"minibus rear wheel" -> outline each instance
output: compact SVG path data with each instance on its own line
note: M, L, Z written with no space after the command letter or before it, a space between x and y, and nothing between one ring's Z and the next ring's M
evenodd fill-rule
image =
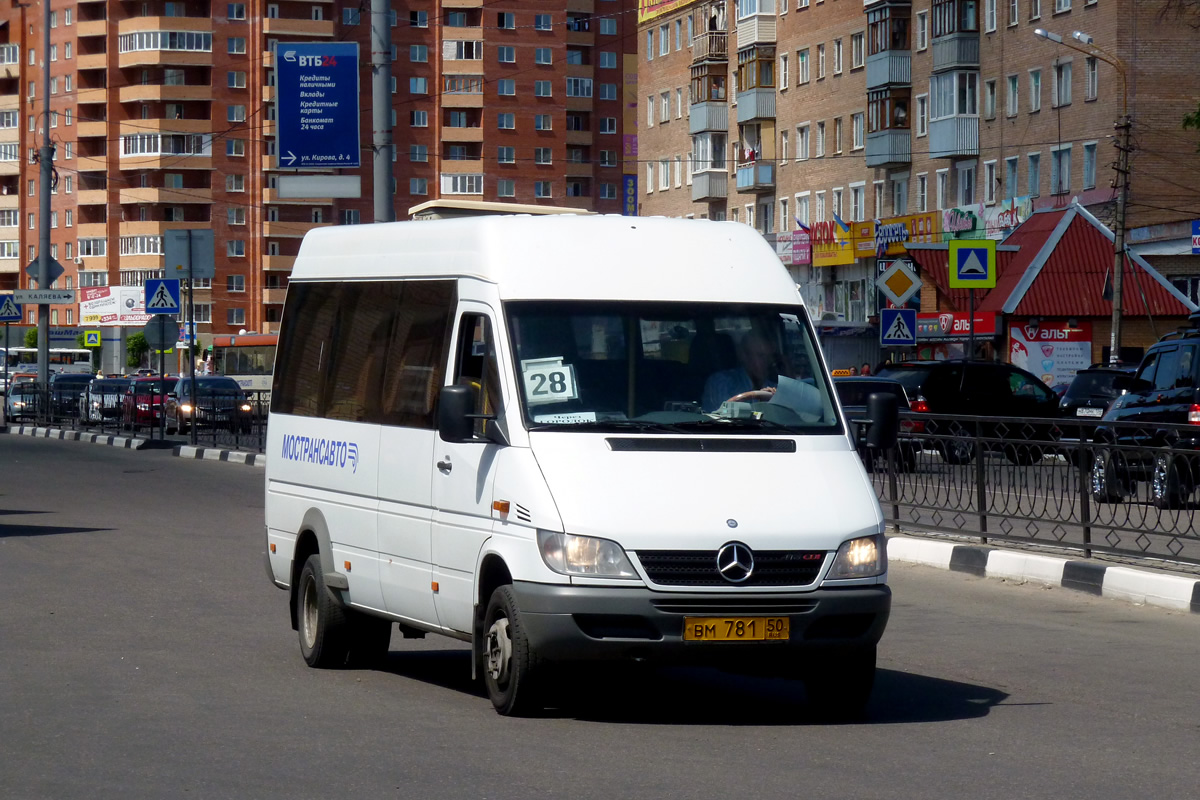
M299 637L302 654L307 664L315 668L336 668L346 665L348 650L348 628L345 611L324 583L319 554L314 553L307 559L301 573L296 600L298 605Z
M511 584L505 584L495 588L489 601L484 620L484 639L482 649L484 682L489 696L498 712L507 716L525 716L541 710L541 699L538 687L538 674L541 660L526 636Z

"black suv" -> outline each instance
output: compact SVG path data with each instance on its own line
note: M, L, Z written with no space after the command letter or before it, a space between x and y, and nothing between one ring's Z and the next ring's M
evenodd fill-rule
M1200 456L1178 455L1177 450L1200 450L1200 329L1194 328L1167 334L1148 350L1133 375L1115 379L1113 388L1123 393L1113 400L1095 433L1091 477L1091 493L1098 502L1119 502L1134 494L1138 480L1150 481L1152 501L1160 508L1180 507L1200 482Z
M1060 413L1065 417L1092 418L1101 419L1110 404L1123 393L1115 386L1119 378L1127 378L1133 374L1133 369L1124 367L1093 366L1078 371L1062 396L1060 403Z
M949 416L995 416L1046 419L1046 423L1016 423L1009 421L980 424L979 435L985 438L1044 441L1058 438L1058 430L1054 422L1058 415L1058 397L1035 375L1009 364L992 361L953 359L941 361L913 361L888 365L877 372L877 377L893 378L904 385L913 411ZM933 444L948 463L967 464L975 455L974 443L966 440L975 434L974 425L969 422L958 424L941 420L931 420L926 423L926 433L940 435ZM1009 441L998 446L1014 464L1032 464L1042 458L1042 447Z
M896 397L899 410L904 411L910 409L910 402L902 384L893 379L870 376L849 376L845 377L834 377L833 382L844 412L851 435L864 466L869 470L874 469L877 453L867 448L865 442L860 440L861 431L855 421L868 418L869 396L874 393L892 394ZM904 435L913 432L915 423L909 420L902 420L899 424L898 452L900 457L899 469L910 472L914 467L919 444Z

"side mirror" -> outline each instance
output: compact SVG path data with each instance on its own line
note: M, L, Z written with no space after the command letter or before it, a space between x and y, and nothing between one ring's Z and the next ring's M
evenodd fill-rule
M449 385L441 388L438 406L437 419L439 433L442 440L453 443L469 442L474 439L472 419L468 416L473 411L474 399L472 388L467 386Z
M877 392L871 394L868 399L868 411L870 422L866 437L867 448L886 451L894 447L897 441L897 435L899 422L898 411L898 401L895 395Z

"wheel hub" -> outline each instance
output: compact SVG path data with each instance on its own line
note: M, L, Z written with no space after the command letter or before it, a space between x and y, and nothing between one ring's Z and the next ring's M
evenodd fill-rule
M502 683L507 680L511 661L511 640L509 634L509 622L507 618L501 617L493 622L487 634L486 643L486 666L489 677L496 683Z
M305 645L310 649L315 646L318 614L315 582L309 581L305 583L302 599L302 621Z

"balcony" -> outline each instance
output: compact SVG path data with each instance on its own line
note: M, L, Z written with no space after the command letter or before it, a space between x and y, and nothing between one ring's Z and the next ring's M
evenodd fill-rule
M729 126L729 110L728 103L721 101L710 101L691 104L689 111L689 134L695 134L705 132L728 132Z
M275 102L275 86L264 86L262 90L262 101L265 103Z
M181 188L151 187L133 187L119 189L119 202L123 204L183 204L192 203L207 204L212 203L212 189L207 187Z
M20 203L20 196L17 194L10 194L6 195L0 195L0 209L15 209L19 207Z
M74 168L80 172L106 172L108 168L108 157L105 155L87 155L81 153L77 155L77 162Z
M478 126L472 127L460 127L442 126L440 134L440 141L447 142L456 142L479 143L483 142L483 128Z
M727 31L708 31L699 34L694 38L692 46L693 54L693 64L708 62L728 62Z
M76 35L80 38L92 36L103 36L107 34L109 20L105 19L97 20L81 20L76 23Z
M728 187L728 172L723 169L713 169L693 172L691 192L693 202L700 202L722 200L727 197Z
M106 69L108 65L108 54L104 52L98 53L85 54L81 53L76 57L76 65L79 70L96 69Z
M118 226L118 237L141 236L163 236L167 230L201 227L204 223L192 222L139 221L132 222L121 222ZM80 237L84 235L81 230Z
M979 120L977 116L955 116L929 122L929 145L931 158L948 158L972 156L979 156Z
M281 198L279 194L279 190L267 187L262 189L262 200L263 204L279 205L304 205L308 206L321 205L329 205L331 198Z
M567 178L594 178L595 165L590 162L576 161L567 160L564 171ZM448 162L443 162L443 172L446 172L445 167ZM482 171L482 165L479 170Z
M149 118L147 119L124 120L119 123L119 135L126 136L145 134L204 134L212 132L214 126L212 119L175 119Z
M285 271L290 272L294 265L296 256L270 255L263 256L262 264L265 271Z
M441 6L444 8L482 8L484 5L484 0L442 0Z
M76 100L78 104L102 104L107 102L108 96L108 90L104 88L81 88L76 91Z
M269 17L263 20L264 35L270 36L334 37L334 20L313 20L309 18L296 18L290 19Z
M932 42L933 54L933 72L959 68L978 68L980 64L980 44L978 31L952 34L934 38Z
M774 119L776 115L776 92L774 88L757 88L737 93L737 120L739 124L764 119Z
M120 53L118 57L118 65L121 69L132 67L161 66L213 66L213 53L209 51L155 50L143 50Z
M758 161L739 164L736 171L736 190L740 193L768 193L775 190L775 163L770 161Z
M279 221L268 221L263 223L263 233L264 237L281 238L302 238L308 231L313 229L332 226L333 222Z
M12 176L20 174L21 170L21 163L17 160L7 160L3 161L0 161L0 176Z
M443 108L483 108L484 104L484 95L481 93L448 93L444 92L441 96L441 104Z
M79 139L91 137L107 137L107 122L103 120L95 121L77 122L76 127L76 134Z
M88 190L79 190L76 195L76 202L78 206L97 205L106 205L108 192L104 189L90 189Z
M866 88L871 89L891 85L911 85L911 52L906 50L887 50L866 57Z
M151 84L136 84L119 88L119 99L120 103L139 102L185 101L211 101L213 96L212 88L208 85L173 85ZM108 90L87 90L105 92ZM80 99L80 102L91 102Z
M568 130L566 133L566 143L569 145L592 145L594 141L592 130Z
M273 305L285 303L286 288L264 288L263 293L263 303Z
M905 129L889 129L867 134L865 142L866 148L866 167L878 167L897 166L911 163L911 152L912 148L910 131Z
M131 170L153 170L170 169L174 171L185 170L212 170L212 159L210 155L194 155L174 153L161 153L159 154L132 156L120 156L116 167L122 171Z
M443 157L440 162L440 169L443 174L473 174L482 173L484 170L483 160L479 158L455 159Z
M777 30L776 22L777 18L773 10L769 13L757 13L738 20L736 30L736 48L740 49L759 44L770 44L776 42Z
M84 223L77 225L76 229L78 238L104 238L108 236L107 223ZM93 257L84 257L88 259Z

